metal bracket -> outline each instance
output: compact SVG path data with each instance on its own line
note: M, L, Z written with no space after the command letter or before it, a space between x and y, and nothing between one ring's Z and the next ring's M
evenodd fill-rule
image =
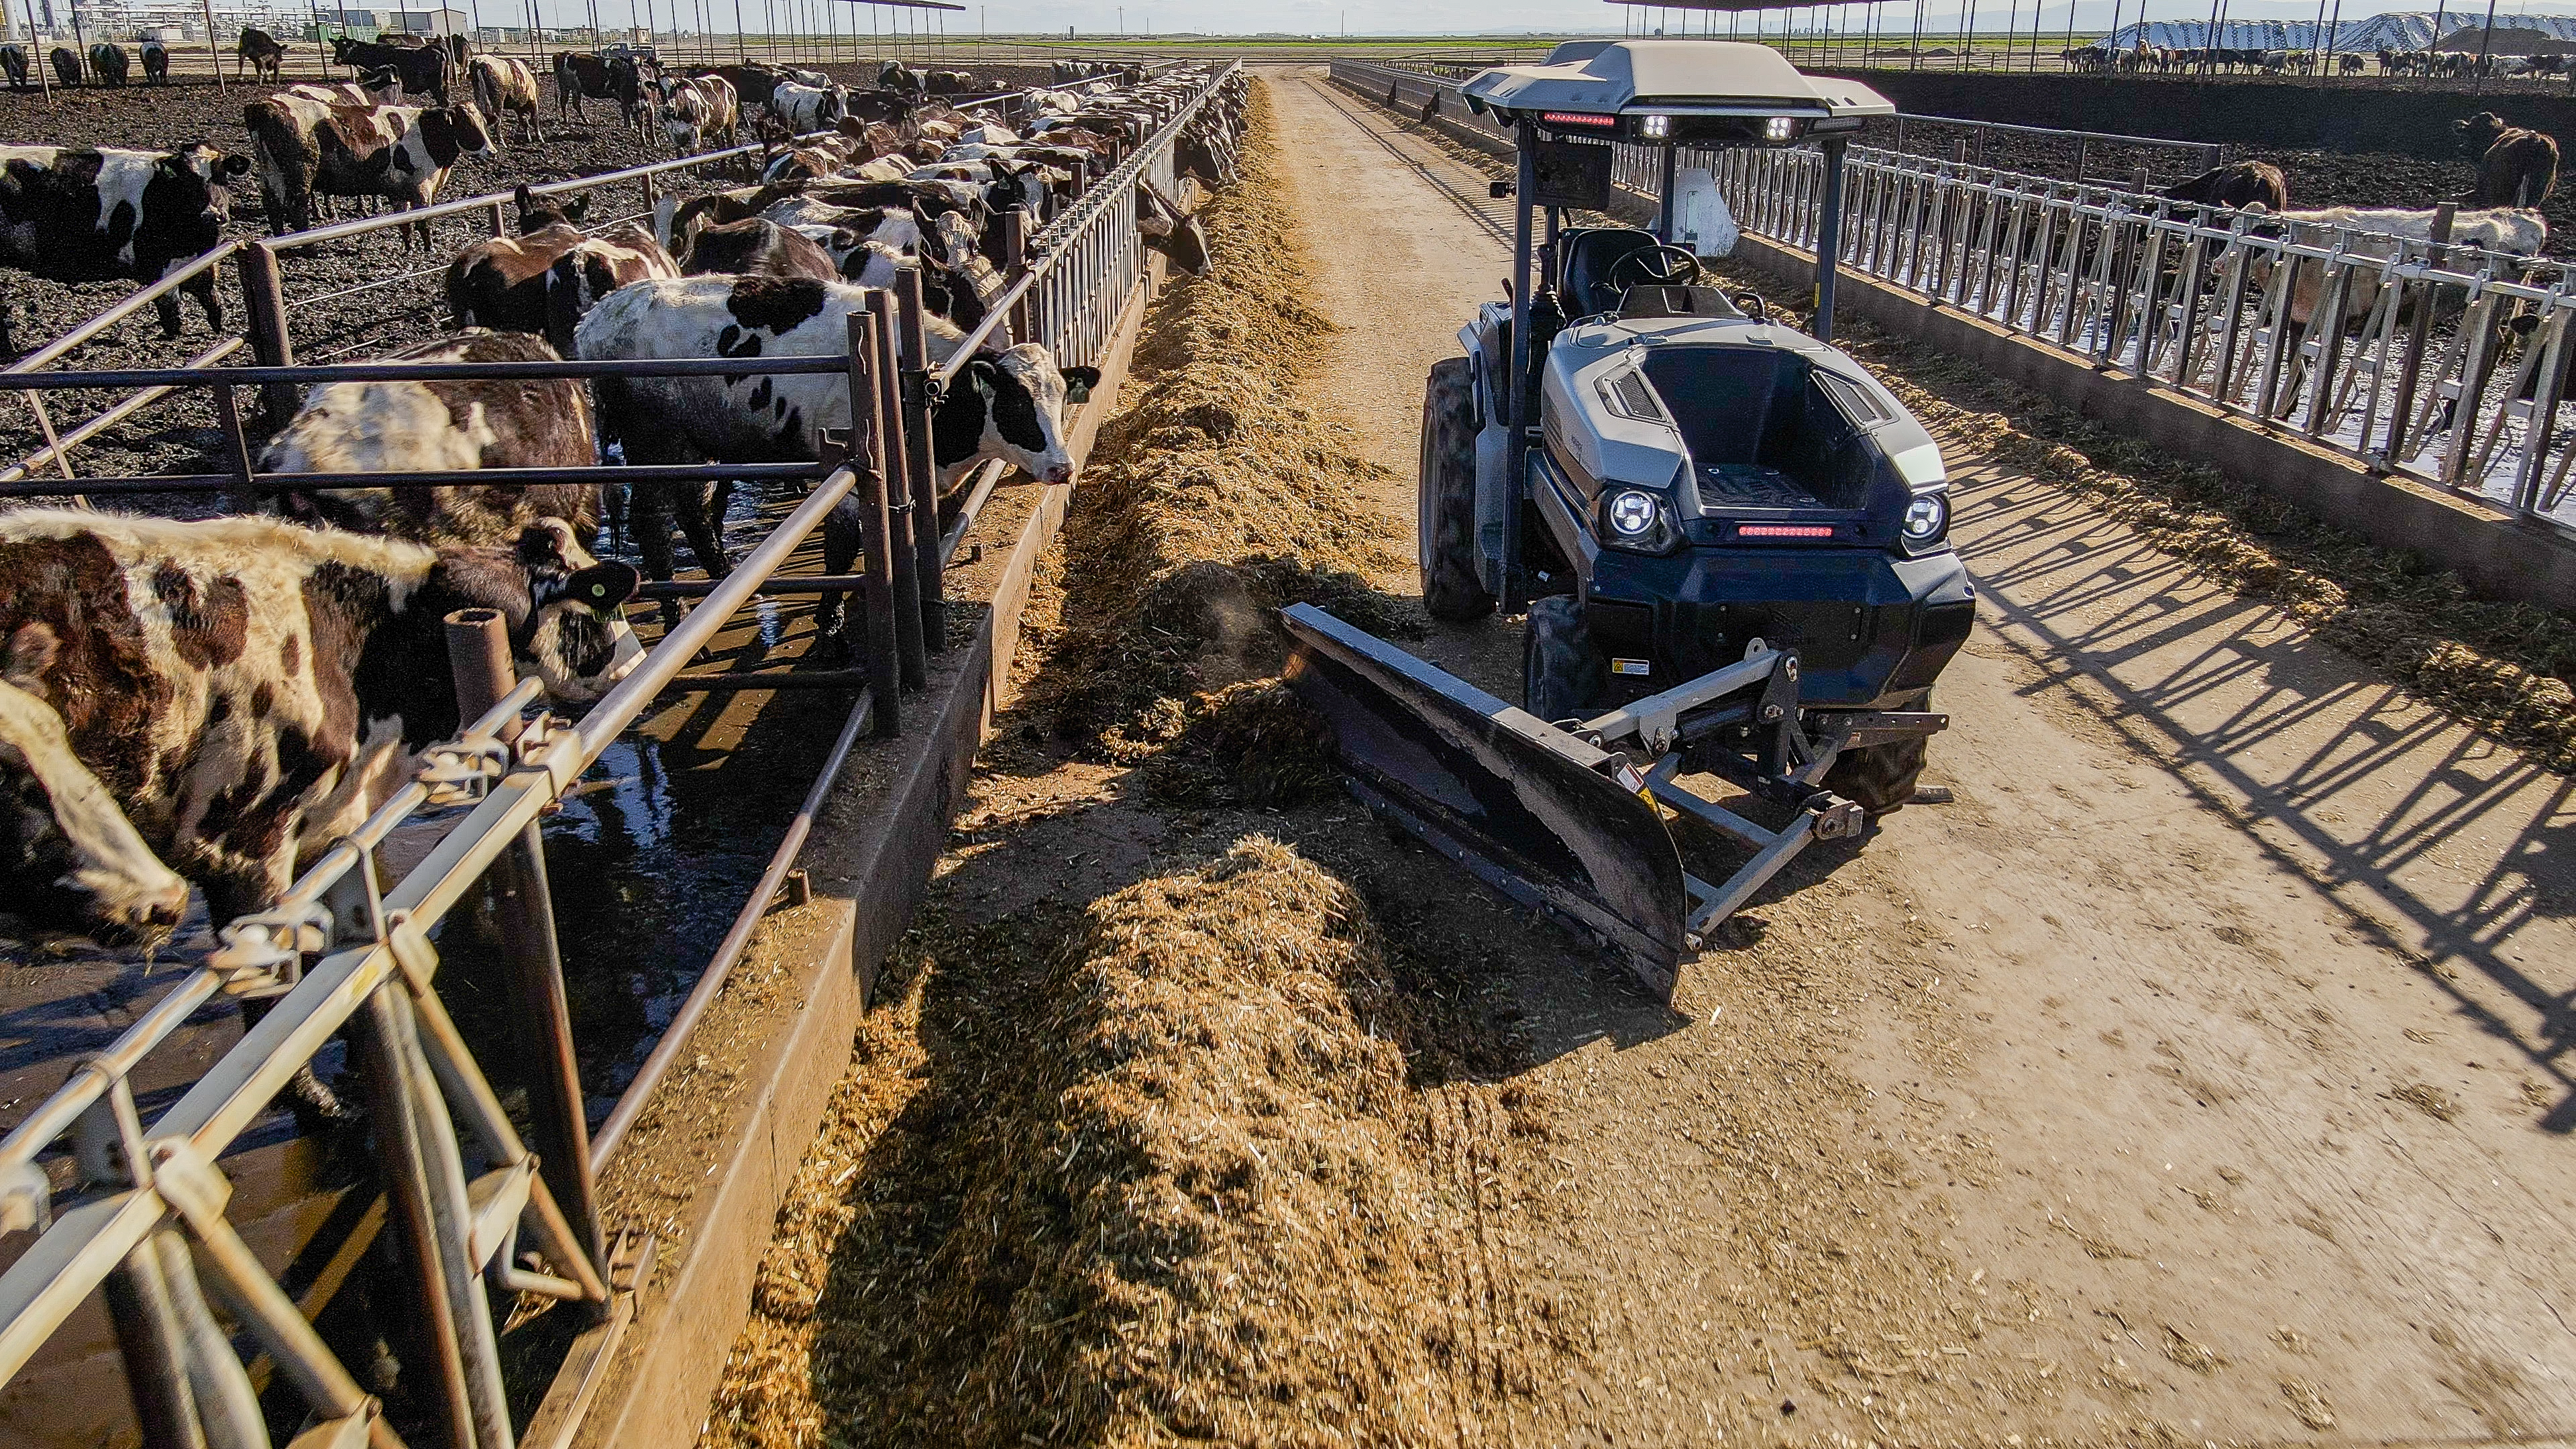
M44 1169L37 1162L27 1161L0 1170L0 1235L17 1232L45 1232L53 1222L50 1210L51 1182Z
M207 956L207 966L224 976L223 991L236 997L259 998L283 994L300 982L304 955L328 950L336 924L330 910L319 902L307 902L239 918L218 930L223 944Z
M1772 649L1759 638L1749 641L1745 661L1713 671L1580 724L1574 732L1602 749L1633 736L1651 757L1666 754L1681 741L1680 716L1749 687L1771 681L1776 670L1785 674L1793 703L1798 672L1794 655Z
M476 803L485 798L491 783L505 774L511 764L511 747L496 739L479 741L461 740L432 747L416 779L429 789L428 805L433 808Z

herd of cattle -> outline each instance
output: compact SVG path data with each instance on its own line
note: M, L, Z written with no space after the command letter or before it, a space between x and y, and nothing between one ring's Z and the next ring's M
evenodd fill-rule
M274 901L311 853L360 821L423 747L458 728L440 620L462 606L499 609L524 667L566 705L598 698L641 652L619 615L640 572L587 551L612 501L588 485L316 490L282 500L284 516L178 522L78 509L0 512L0 899L28 921L112 940L155 938L179 921L194 883L219 921ZM417 363L840 355L870 289L910 261L935 280L930 357L949 362L1000 286L989 249L1010 209L1059 207L1209 78L1187 69L1154 79L1084 80L1023 95L1011 106L954 111L926 97L898 121L850 118L780 154L761 183L665 206L654 221L583 232L580 202L544 202L522 190L518 233L465 247L445 274L457 331L393 355ZM815 459L823 432L852 426L847 384L837 375L757 376L330 383L315 387L260 457L264 472L330 473ZM1 234L35 213L58 228L120 212L195 235L210 244L243 161L200 147L165 155L10 147L0 188ZM1072 476L1061 414L1069 393L1098 379L998 325L935 405L931 447L944 488L990 458L1053 482ZM647 572L667 577L674 516L710 575L724 574L719 487L638 485L632 512ZM1197 112L1177 164L1209 186L1232 180L1246 97L1238 76ZM1135 197L1144 241L1204 268L1193 226L1158 192Z
M2533 78L2576 77L2576 56L2479 54L2473 51L2379 49L2371 53L2313 48L2166 47L2140 42L2114 47L2106 41L2061 51L2060 58L2068 69L2076 72L2135 74L2226 74L2315 75L2322 71L2343 75L2368 75L2375 60L2379 75L2454 78L2523 76Z

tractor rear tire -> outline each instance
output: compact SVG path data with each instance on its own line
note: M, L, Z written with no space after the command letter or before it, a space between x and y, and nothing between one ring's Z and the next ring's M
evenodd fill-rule
M1476 562L1476 438L1472 374L1470 360L1460 357L1435 362L1428 377L1423 411L1417 505L1417 544L1424 607L1437 620L1460 623L1478 620L1494 611L1495 597L1484 587Z
M1604 660L1591 639L1580 601L1573 595L1555 595L1532 602L1524 635L1524 709L1550 724L1587 717L1606 691L1608 676Z
M1927 760L1929 735L1839 753L1821 781L1824 788L1860 805L1873 819L1898 810L1913 797ZM1920 711L1929 708L1929 692L1903 708Z

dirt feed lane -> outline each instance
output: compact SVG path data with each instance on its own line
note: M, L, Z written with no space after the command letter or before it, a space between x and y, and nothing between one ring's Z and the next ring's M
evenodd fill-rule
M1849 865L1777 888L1686 974L1675 1017L1587 983L1520 968L1539 1050L1526 1078L1555 1104L1554 1181L1537 1184L1519 1277L1595 1305L1587 1365L1569 1374L1568 1428L1625 1442L1704 1442L1712 1426L1805 1437L1828 1429L1906 1441L2011 1435L2098 1438L2153 1428L2197 1438L2477 1439L2576 1434L2576 1080L2566 1056L2576 975L2576 800L2566 779L2424 707L2267 606L2220 589L2077 498L1993 463L1973 431L1943 437L1960 504L1956 538L1980 583L1981 627L1939 691L1954 726L1934 747L1932 775L1959 803L1904 811ZM1481 195L1483 179L1378 111L1322 87L1320 70L1272 77L1301 216L1327 285L1316 301L1349 329L1314 401L1346 412L1375 460L1410 481L1422 375L1503 272L1506 250L1446 192ZM1518 651L1500 624L1434 632L1428 652L1509 695ZM1410 486L1384 499L1409 541Z

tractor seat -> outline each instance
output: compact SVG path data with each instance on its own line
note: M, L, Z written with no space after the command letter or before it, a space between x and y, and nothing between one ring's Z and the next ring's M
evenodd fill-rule
M1629 255L1656 247L1659 241L1651 232L1636 228L1608 227L1569 230L1561 234L1556 245L1562 262L1558 288L1569 319L1613 312L1620 306L1621 290L1608 286L1607 279L1615 264Z

